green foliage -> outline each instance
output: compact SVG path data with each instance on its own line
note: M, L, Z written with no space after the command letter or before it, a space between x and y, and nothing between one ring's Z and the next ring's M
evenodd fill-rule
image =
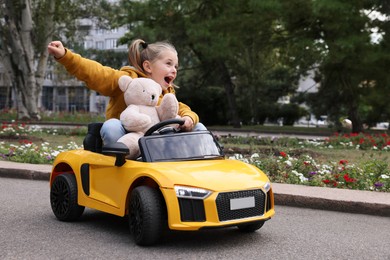
M383 114L381 110L387 111L389 105L384 96L379 96L367 102L372 93L381 93L389 81L388 74L384 77L382 73L389 67L389 63L384 61L382 57L386 57L388 53L384 38L381 44L373 43L370 37L372 27L377 27L380 31L384 29L388 21L381 22L377 19L369 19L367 12L374 12L380 8L376 1L365 0L353 1L329 0L331 1L290 1L285 3L291 8L285 8L283 12L284 24L293 37L300 37L295 41L298 45L314 54L313 64L319 65L316 69L321 86L318 93L314 99L308 99L308 103L316 115L327 114L331 118L338 118L346 114L353 123L353 132L359 132L363 130L362 123L366 122L370 123L368 111L373 111L380 118ZM297 12L292 5L299 2L304 8L304 12Z
M373 11L384 7L371 0L347 1L336 0L326 1L295 0L291 1L204 1L200 0L187 2L150 0L141 3L137 1L122 1L120 7L124 14L119 19L122 24L129 24L132 29L124 41L139 37L146 37L148 41L167 39L174 43L179 51L181 68L178 82L182 89L200 89L220 87L225 93L227 106L226 121L263 122L267 118L275 120L283 116L286 123L291 124L298 113L282 109L282 115L277 115L274 109L267 109L282 96L294 94L299 76L313 68L322 87L314 98L308 96L307 102L317 117L325 114L334 119L347 115L353 122L354 131L361 131L363 122L372 122L379 118L388 118L389 103L384 99L389 80L388 73L375 73L380 63L384 69L389 67L387 45L370 43L370 28L377 27L383 31L387 30L383 21L369 19L364 10ZM206 113L203 117L208 123L212 114ZM194 91L195 100L200 95L203 91ZM195 102L194 111L203 110ZM361 82L373 82L365 87ZM382 95L371 95L377 91Z
M193 89L182 87L181 86L186 86L191 85L183 83L179 85L181 87L177 91L177 99L186 104L196 111L199 116L202 123L206 125L224 125L229 120L227 116L227 106L225 100L225 95L220 87L198 87Z
M81 48L78 50L74 50L78 53L84 57L94 60L104 65L112 68L119 69L124 66L129 64L128 63L127 52L120 52L113 50L107 50L87 49Z
M127 63L125 54L96 51L81 51L82 40L89 28L79 27L78 18L93 18L101 28L114 28L125 24L130 30L118 43L127 44L136 38L142 38L149 42L160 40L169 40L178 48L180 62L179 75L175 83L181 87L177 92L179 99L201 115L201 120L209 125L218 124L230 124L238 126L243 122L249 124L262 124L265 120L276 121L282 117L290 125L302 111L296 111L293 104L306 102L316 116L325 115L336 122L342 116L346 116L353 121L353 132L363 131L363 123L371 125L378 121L388 121L390 117L390 104L387 100L390 83L389 18L371 16L377 12L389 14L388 0L331 0L327 1L295 0L288 1L274 0L215 0L169 1L151 0L145 1L123 0L116 4L111 4L104 0L60 1L37 0L32 2L34 34L35 57L45 50L49 38L60 39L68 46L91 58L117 69ZM307 74L311 69L315 74L315 78L320 87L318 94L307 95L294 99L299 77ZM279 97L290 96L293 105L285 108L275 104ZM374 30L381 36L379 41L373 42L371 37ZM15 4L15 9L22 7L18 3L7 0L2 6L7 2ZM3 38L1 47L8 41ZM0 13L5 15L3 7Z
M300 108L297 104L285 104L281 106L280 117L284 118L283 119L283 125L294 125L295 121L296 121L302 116Z
M118 12L122 12L123 16L118 16L117 23L130 25L131 30L121 42L129 42L135 38L143 38L147 41L168 40L175 44L179 52L180 65L179 76L177 83L181 88L177 93L193 91L192 98L197 100L213 92L204 89L219 87L224 92L225 96L217 96L225 101L225 114L202 113L202 121L211 122L230 122L236 125L241 117L248 121L264 121L264 117L258 109L259 103L268 105L275 102L280 96L295 92L298 75L290 66L286 66L283 60L288 58L280 47L283 42L274 43L275 30L280 4L274 1L204 1L200 0L187 2L177 1L163 1L151 0L142 2L136 1L121 1ZM204 108L199 101L193 103L192 109L203 112ZM214 105L214 111L220 111L220 101Z

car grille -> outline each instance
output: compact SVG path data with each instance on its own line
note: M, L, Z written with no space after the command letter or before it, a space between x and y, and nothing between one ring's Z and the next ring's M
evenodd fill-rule
M271 191L270 189L267 193L267 197L266 212L267 212L272 209L271 198L272 189Z
M221 193L217 196L216 203L218 212L219 220L221 221L225 221L246 218L258 216L262 216L264 213L266 201L266 196L260 188L256 190L251 190L231 192ZM233 199L244 198L248 197L254 197L255 203L255 207L247 208L232 210L230 208L230 200Z
M186 222L203 222L206 220L205 213L204 204L203 200L195 199L191 199L179 198L179 205L180 209L181 221Z

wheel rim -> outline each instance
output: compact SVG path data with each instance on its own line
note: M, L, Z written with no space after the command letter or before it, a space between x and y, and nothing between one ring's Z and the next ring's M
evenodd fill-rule
M141 204L140 200L138 196L135 196L131 203L130 222L130 229L136 240L139 240L142 233L143 220Z
M53 210L57 216L62 216L66 215L69 209L70 201L70 193L69 188L66 183L62 180L58 180L53 183L51 190L51 203Z

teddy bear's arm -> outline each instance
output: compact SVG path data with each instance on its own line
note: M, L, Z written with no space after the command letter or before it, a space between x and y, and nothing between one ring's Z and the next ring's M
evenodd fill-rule
M178 102L175 95L170 93L167 93L162 99L161 104L157 107L156 108L160 121L163 121L169 119L173 119L177 117L179 107Z

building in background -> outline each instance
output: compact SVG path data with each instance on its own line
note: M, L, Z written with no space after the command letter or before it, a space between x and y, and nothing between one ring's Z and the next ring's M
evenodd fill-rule
M71 76L67 75L64 71L59 68L60 66L51 60L48 64L48 68L46 72L45 79L43 84L39 107L43 110L57 112L62 111L70 112L83 111L104 114L108 98L86 88L84 83ZM111 50L125 52L127 51L127 46L123 45L117 46L118 39L124 35L127 31L126 27L122 27L113 29L105 29L98 27L94 21L89 19L80 19L79 33L84 36L84 40L83 45L85 49ZM12 87L11 80L7 78L4 65L0 60L0 110L9 107L14 108L16 105L16 96L15 91Z
M42 93L42 108L52 111L68 111L66 112L83 111L104 114L108 99L108 98L86 88L84 83L74 78L65 77L65 80L59 73L54 71L57 66L51 66L47 71ZM112 50L123 52L127 52L127 45L122 45L118 46L117 43L118 39L124 35L127 31L126 27L122 27L113 29L105 29L98 27L96 23L89 19L80 20L80 28L79 29L81 34L85 35L83 45L85 49Z

